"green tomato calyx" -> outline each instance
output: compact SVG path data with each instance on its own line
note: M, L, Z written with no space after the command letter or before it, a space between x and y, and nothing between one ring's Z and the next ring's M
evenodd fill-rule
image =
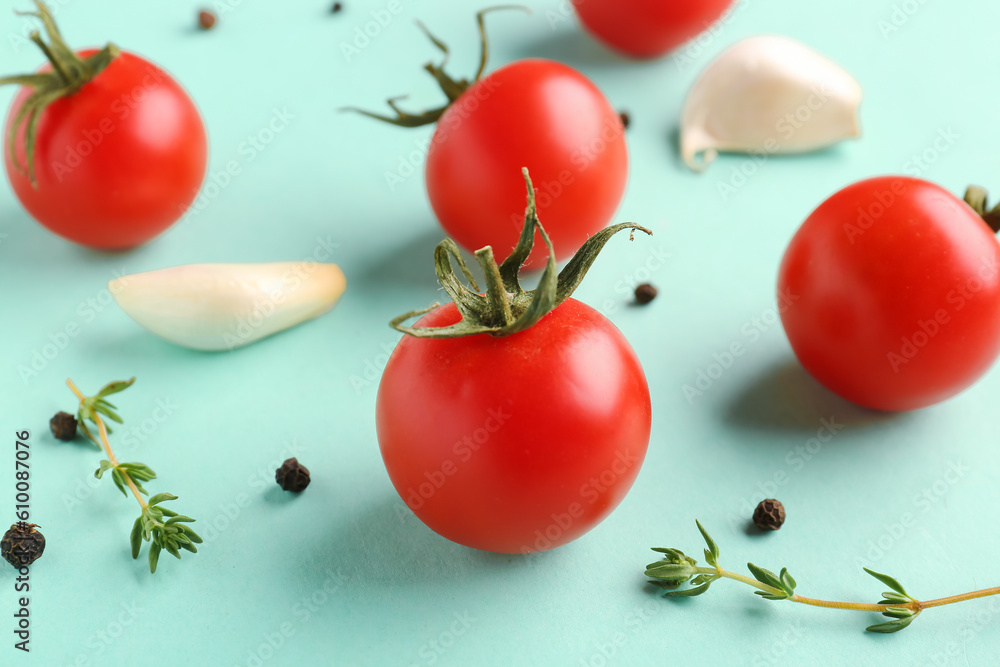
M485 333L497 336L505 336L520 332L532 326L572 295L603 248L612 236L625 229L632 230L631 241L636 230L652 235L651 230L633 223L623 223L605 228L587 240L558 274L552 242L538 218L534 190L527 168L522 168L528 192L528 202L523 229L517 244L508 257L498 267L491 246L486 246L474 253L485 277L486 291L482 295L471 272L461 256L458 245L449 237L440 242L434 252L435 270L439 283L454 302L463 318L457 323L442 327L414 327L403 325L405 321L425 314L439 307L439 302L423 310L409 312L391 320L390 326L405 334L420 338L454 338ZM548 259L537 288L526 292L520 285L519 274L533 247L536 230L548 249ZM471 285L471 290L457 278L451 259L457 260L461 272Z
M421 113L409 113L399 108L397 102L407 96L390 97L386 103L396 116L388 116L353 107L345 107L340 111L353 111L374 119L398 126L412 128L436 123L453 103L472 85L481 79L485 71L488 59L489 49L487 34L485 28L485 14L499 10L516 9L531 13L531 9L521 5L501 5L484 9L476 14L481 46L480 60L476 75L471 79L454 79L444 71L449 60L450 52L446 44L432 34L423 24L418 21L418 26L438 49L443 52L444 56L440 64L428 63L423 67L436 81L448 100L444 105Z
M41 0L35 0L37 12L14 12L19 15L36 17L41 21L49 39L48 45L37 30L30 33L29 37L42 51L52 65L52 72L12 76L0 78L0 86L14 84L30 87L34 90L18 111L11 125L8 147L12 164L20 172L28 176L36 188L34 154L37 126L41 115L50 104L77 91L101 72L121 53L114 44L108 44L101 50L86 58L79 57L64 41L48 8ZM16 150L18 133L22 125L26 125L25 141L26 165L20 163Z

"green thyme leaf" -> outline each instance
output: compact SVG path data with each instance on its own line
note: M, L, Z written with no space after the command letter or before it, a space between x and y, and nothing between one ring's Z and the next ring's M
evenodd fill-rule
M890 607L881 613L886 616L893 618L903 618L914 615L915 613L912 609L904 607Z
M134 383L136 377L133 377L126 381L114 381L107 384L100 390L96 396L98 398L102 398L109 395L123 391Z
M130 537L130 541L133 559L137 559L141 549L143 533L143 517L140 515L135 522Z
M179 497L168 493L159 493L149 498L148 505L153 506L157 505L162 502L175 500ZM165 514L168 510L164 508L160 508Z
M669 597L691 597L698 596L704 593L709 589L710 585L709 582L696 587L682 590L670 591L663 593L664 596Z
M748 563L747 566L750 571L758 581L775 589L783 590L782 584L777 575L766 569L758 567L752 563Z
M781 587L790 597L794 595L794 590L796 586L796 582L795 581L786 568L782 568L779 577L782 585Z
M160 544L157 541L151 544L149 555L150 572L155 573L161 548Z
M94 410L115 422L119 423L123 423L122 418L113 410L100 402L96 402L92 405Z
M194 543L199 544L203 542L202 538L192 529L189 526L181 524L180 527L181 531Z
M916 618L918 614L898 618L892 621L882 623L873 625L867 627L865 631L883 633L893 633L904 629L909 626L912 621Z
M128 494L125 489L126 484L122 472L117 468L112 468L112 478L115 484L120 491L127 497Z
M877 579L894 591L904 596L909 600L913 600L912 599L899 582L891 576L876 572L867 568L863 568L868 574Z
M769 592L760 590L755 590L754 593L760 596L765 599L774 601L787 600L789 596L785 593L777 594L773 594Z
M709 548L705 550L705 557L707 562L714 567L718 567L719 549L716 543L699 521L696 521L697 526Z
M110 461L106 460L101 460L99 469L95 471L95 477L99 479L103 477L104 472L113 467Z

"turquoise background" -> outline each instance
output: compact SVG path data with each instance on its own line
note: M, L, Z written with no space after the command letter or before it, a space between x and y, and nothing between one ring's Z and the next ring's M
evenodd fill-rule
M578 542L528 559L475 552L440 539L403 508L381 464L373 426L377 379L397 336L385 324L392 316L437 299L430 252L442 234L427 204L419 166L392 191L385 177L429 139L431 128L407 131L336 113L345 104L377 108L385 97L409 92L416 108L440 102L433 83L419 67L436 53L413 23L419 17L453 47L453 72L467 77L476 61L475 2L409 2L350 60L341 49L388 1L349 0L338 16L322 1L219 0L220 24L208 34L192 28L198 3L64 0L56 13L67 38L77 47L113 41L147 56L174 74L197 99L210 133L212 173L236 159L244 169L202 210L145 247L117 256L87 251L55 237L30 220L5 184L0 189L0 291L3 305L0 452L0 510L13 506L14 432L31 429L32 513L49 540L45 556L31 569L32 653L13 650L14 570L0 569L0 663L256 665L437 665L868 664L991 664L1000 650L1000 604L985 600L929 611L904 633L881 637L862 630L880 617L761 601L744 586L720 581L707 596L676 603L655 598L641 576L652 546L675 546L700 555L697 517L718 539L724 565L739 570L746 561L794 573L802 595L874 602L882 588L860 566L889 572L924 599L996 585L998 466L996 414L1000 377L995 371L953 401L908 415L876 415L851 406L822 389L798 367L772 311L777 264L792 232L818 203L845 184L870 175L915 171L959 194L970 181L1000 188L996 33L1000 4L970 0L939 2L745 0L726 23L676 56L645 64L619 60L580 32L565 3L535 2L533 17L510 13L490 17L494 67L528 55L555 58L583 70L631 117L631 182L616 220L635 220L656 230L654 238L611 242L577 296L608 314L633 344L649 377L655 417L647 462L630 495L610 518ZM724 156L701 176L680 165L675 145L679 109L696 74L728 44L763 31L795 36L853 71L864 87L863 138L814 155L772 158L753 168L744 156ZM203 354L172 346L141 330L107 299L106 282L116 275L187 263L303 259L328 246L350 282L342 302L327 316L234 353ZM165 556L155 577L128 553L127 538L137 507L91 475L101 456L84 442L59 443L47 432L48 417L75 404L63 381L70 376L86 391L134 374L139 380L117 402L127 422L116 441L122 459L146 461L161 475L148 488L180 495L176 508L195 517L207 544L179 562ZM20 37L27 20L1 11L0 60L4 73L32 70L41 56ZM763 494L778 496L789 510L785 529L768 536L747 534L746 519ZM736 341L748 350L690 404L681 390ZM293 453L312 470L314 482L297 498L273 485L274 467ZM295 117L252 162L240 145L266 126L278 110ZM18 373L70 321L81 329L35 376ZM630 287L648 274L662 294L645 310L628 306ZM822 418L845 426L816 452ZM741 168L752 174L725 199L718 190Z

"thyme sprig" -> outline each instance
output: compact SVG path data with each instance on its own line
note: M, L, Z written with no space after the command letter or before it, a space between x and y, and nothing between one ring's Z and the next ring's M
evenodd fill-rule
M107 438L112 429L104 422L105 418L118 423L124 423L114 405L106 400L107 396L123 391L134 383L135 377L125 381L110 382L93 396L85 397L70 379L66 383L80 401L77 417L78 427L88 439L104 452L107 458L101 462L94 475L100 480L106 472L111 471L111 478L123 495L128 496L127 488L134 496L140 505L141 513L134 523L130 538L131 551L133 559L138 559L143 541L150 542L149 563L151 573L155 573L160 553L164 550L179 559L181 549L197 554L196 543L202 543L202 539L187 524L196 520L161 506L163 502L176 500L177 496L167 493L159 493L147 499L148 493L141 483L156 479L156 473L146 464L135 462L118 462ZM97 429L97 438L86 424L89 420Z
M662 560L646 565L645 576L650 577L650 583L662 589L666 597L693 597L705 593L714 582L722 578L738 581L756 589L755 593L765 599L776 601L784 600L813 606L880 613L892 620L867 626L866 631L882 633L893 633L908 627L919 614L929 608L1000 594L1000 586L928 601L921 601L909 595L900 583L893 577L864 568L867 573L891 589L882 593L882 599L876 604L820 600L799 595L795 592L797 583L785 567L778 574L749 562L747 566L753 578L723 569L719 564L719 547L700 523L696 523L708 546L704 552L708 567L699 567L696 560L673 548L654 548L653 551L663 554ZM690 585L685 588L680 587L685 583Z

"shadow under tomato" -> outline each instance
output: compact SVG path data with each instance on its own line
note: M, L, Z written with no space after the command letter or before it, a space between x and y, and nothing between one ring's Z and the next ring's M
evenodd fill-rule
M632 60L619 55L605 47L579 27L546 30L538 38L522 43L516 51L517 55L524 58L544 58L561 62L580 68L605 67L635 67L646 61ZM575 15L568 20L576 23ZM659 60L652 60L651 63L655 65Z
M401 286L406 287L421 286L432 287L437 285L434 270L434 249L446 237L446 233L436 225L431 229L422 231L407 240L401 245L390 246L387 252L380 257L376 257L358 272L358 279L353 281L352 288L361 290L389 288L395 290ZM478 268L468 255L465 260L471 261L471 267L475 273Z
M850 427L880 424L905 418L905 414L875 411L858 406L841 398L821 385L793 358L772 367L755 378L738 392L737 396L725 407L724 422L740 428L758 431L787 431L815 432L819 419L835 417L836 421Z
M317 556L310 560L319 576L332 569L343 573L346 588L360 590L366 593L371 589L390 591L403 587L415 587L446 582L453 584L491 580L499 574L554 567L563 559L573 557L562 549L535 555L499 554L480 551L457 544L437 534L425 525L406 507L398 496L393 495L363 509L346 528L342 527L325 533L319 532L306 548Z

